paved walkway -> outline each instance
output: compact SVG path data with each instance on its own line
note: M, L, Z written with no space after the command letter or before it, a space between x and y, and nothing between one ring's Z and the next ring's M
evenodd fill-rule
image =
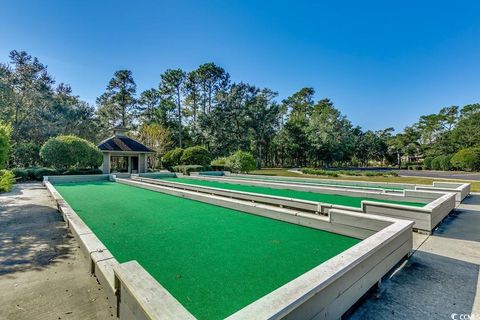
M12 192L0 195L0 320L34 319L38 320L63 319L114 319L109 303L102 289L88 271L88 263L77 247L76 241L70 236L65 224L56 210L55 204L40 183L18 184Z
M431 236L426 236L414 233L414 245L417 249L407 262L385 281L377 292L373 292L349 318L354 319L452 319L452 314L457 314L457 319L464 314L474 314L473 319L480 319L480 194L475 194L466 199L455 212L443 222ZM461 319L471 319L464 315Z
M465 172L445 171L441 171L417 170L419 171L413 170L393 170L401 176L412 177L426 177L431 178L454 179L467 180L476 181L480 181L480 173L476 172L471 173Z

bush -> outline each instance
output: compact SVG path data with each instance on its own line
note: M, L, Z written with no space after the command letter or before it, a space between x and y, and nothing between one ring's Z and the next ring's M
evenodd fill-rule
M29 175L27 169L15 168L11 170L11 171L15 177L16 181L25 181L29 180Z
M451 164L456 168L468 171L480 171L480 148L479 147L473 148L462 149L455 153L451 159Z
M12 130L11 126L2 122L0 122L0 169L4 168L8 159L10 144L10 137Z
M446 171L452 170L451 169L451 156L443 156L440 161L440 166L441 170Z
M84 139L74 136L58 136L54 138L50 138L47 142L45 142L40 151L40 155L47 165L51 166L57 169L84 168L94 168L98 167L102 164L103 158L101 151L92 143Z
M40 146L35 143L16 143L12 148L11 153L12 165L19 168L25 168L37 165L41 162L40 156L39 154L40 150Z
M427 170L433 169L432 168L432 160L435 158L433 157L426 157L423 162L423 168Z
M66 175L86 175L97 174L101 174L104 172L100 169L96 168L91 168L89 169L71 169L66 171L61 174Z
M434 170L440 170L447 171L451 169L451 165L450 161L451 157L450 156L446 156L443 155L439 156L438 156L432 159L431 164L431 168Z
M226 167L226 159L225 157L221 157L211 161L210 165L212 169L212 170L219 171L224 171Z
M337 172L333 171L324 170L316 169L310 169L306 168L301 170L303 172L301 173L307 174L323 176L337 177L339 176Z
M256 163L255 159L251 153L241 151L237 151L231 155L226 159L226 167L230 169L233 172L247 173L256 169Z
M42 181L44 176L61 175L61 172L51 168L45 168L41 167L43 168L38 168L33 170L33 178L36 180Z
M209 151L205 148L201 146L194 146L192 147L186 148L183 152L183 153L180 160L181 160L182 164L189 165L200 165L204 166L209 165L212 159L211 160L211 155Z
M184 174L185 175L190 175L191 171L192 172L208 171L209 169L210 168L200 165L180 165L176 166L173 166L172 168L175 172L179 172Z
M0 170L0 192L6 192L11 191L16 180L14 175L11 171L7 170Z
M440 166L441 158L443 156L438 156L434 158L433 158L431 162L431 169L434 170L440 170Z
M166 153L162 158L162 163L164 167L170 168L181 164L181 158L183 154L184 150L185 149L180 148L176 148L171 150Z

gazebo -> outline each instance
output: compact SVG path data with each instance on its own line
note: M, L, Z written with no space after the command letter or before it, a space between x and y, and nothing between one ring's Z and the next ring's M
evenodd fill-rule
M128 129L121 127L115 127L113 136L101 142L98 147L103 154L102 172L106 174L119 172L130 173L143 173L148 171L147 159L149 154L155 153L156 152L139 142L127 136Z

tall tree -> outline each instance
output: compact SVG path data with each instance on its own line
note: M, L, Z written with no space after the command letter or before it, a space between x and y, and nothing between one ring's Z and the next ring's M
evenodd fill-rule
M198 112L201 100L201 87L200 80L198 72L195 70L187 74L183 89L185 97L184 103L188 110L188 114L192 116L191 129L193 138L195 143L199 143L197 133L198 123Z
M314 109L314 102L313 97L315 93L314 88L303 88L291 96L282 101L283 107L289 116L284 126L284 130L286 130L286 136L288 140L286 142L286 149L289 158L293 160L295 166L301 166L307 164L307 155L309 147L306 131L305 131L308 125L308 120Z
M169 99L175 103L177 110L178 139L178 146L182 148L182 134L183 136L182 127L182 89L186 77L186 73L180 69L167 69L161 76L160 90L162 94L166 95Z
M222 68L218 66L213 63L205 63L200 66L196 71L201 88L202 92L202 110L204 114L211 112L214 106L215 99L219 91L227 90L230 82L230 77L228 73Z
M140 113L140 117L144 122L149 123L153 122L155 117L155 112L159 106L161 97L159 90L152 88L142 92L138 100L138 109Z
M256 158L257 168L261 168L264 153L268 148L269 144L273 138L275 131L278 127L280 116L280 107L274 100L277 94L277 93L267 89L258 90L257 88L254 100L246 106L247 108L247 124L252 133L252 140L253 150Z
M129 70L120 70L115 72L113 77L109 82L106 88L106 92L97 99L99 117L109 126L114 125L120 125L124 127L131 125L136 111L136 101L135 97L136 91L136 84L133 78L132 72Z
M345 161L350 159L354 151L354 141L352 131L352 126L349 120L344 116L334 107L332 102L328 99L324 99L319 101L315 104L314 109L307 128L307 137L313 148L312 152L316 160L323 161L326 165L330 165L333 161Z

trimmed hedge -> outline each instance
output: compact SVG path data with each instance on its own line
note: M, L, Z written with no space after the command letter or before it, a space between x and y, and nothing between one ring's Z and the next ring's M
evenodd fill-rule
M226 162L227 158L223 157L222 157L211 161L210 165L213 171L225 171L226 169Z
M43 176L62 175L77 175L98 174L102 174L102 171L99 169L71 169L63 172L52 168L38 167L34 167L32 168L28 168L24 169L22 168L18 168L12 169L12 173L13 173L17 181L23 181L34 180L43 181Z
M102 164L103 156L100 150L92 143L84 139L70 135L68 136L58 136L50 139L45 142L40 151L40 155L46 164L55 168L65 170L72 168L97 168Z
M171 150L166 153L165 154L161 160L164 167L170 168L181 164L181 158L183 154L184 150L185 149L180 148L176 148Z
M256 163L255 159L252 154L242 151L238 151L230 155L226 160L226 167L230 169L233 172L247 173L256 169Z
M432 168L432 162L434 158L434 157L429 156L431 157L426 157L423 162L423 168L427 170L433 169Z
M334 171L325 170L317 169L312 169L306 168L301 170L303 172L301 173L307 174L323 176L336 177L340 176Z
M431 168L434 170L440 170L447 171L451 169L451 161L450 163L451 156L440 155L432 159L431 164Z
M191 171L192 172L209 171L209 167L204 166L200 165L179 165L177 166L173 166L172 169L176 172L182 173L185 175L190 175Z
M467 171L480 171L480 147L475 148L470 148L462 149L455 153L451 159L451 164L455 167Z
M210 164L211 160L211 155L209 151L205 148L201 146L194 146L192 147L186 148L183 152L183 153L180 160L182 164L189 165L200 165L205 166Z
M367 176L371 177L376 176L398 176L397 172L391 171L370 171L348 170L331 170L315 169L305 168L300 171L305 174L309 174L323 176L334 177L338 177L339 175L354 176Z

